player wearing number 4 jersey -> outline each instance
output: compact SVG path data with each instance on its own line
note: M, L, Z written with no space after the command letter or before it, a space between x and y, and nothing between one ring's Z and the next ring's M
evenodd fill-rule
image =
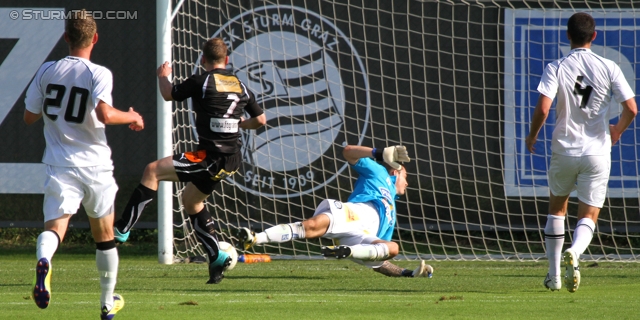
M38 71L26 94L24 120L29 125L43 117L46 147L42 162L46 164L47 177L44 188L44 202L45 230L37 239L37 264L32 296L38 307L45 308L49 305L52 296L51 283L52 266L51 259L64 238L70 218L76 213L81 203L89 217L92 234L96 243L96 260L101 290L101 319L112 319L125 303L122 297L114 293L119 261L112 228L114 219L114 200L118 188L112 174L113 169L110 150L105 136L105 125L129 124L130 129L138 131L144 128L143 118L131 108L125 113L112 107L112 74L107 68L94 64L89 60L93 48L98 40L97 27L94 19L83 10L72 13L65 24L64 40L69 44L69 56L54 62L46 62Z
M256 101L253 93L229 70L224 69L228 63L227 47L221 38L213 38L203 43L201 64L207 72L192 76L180 84L172 85L168 78L172 70L167 61L157 69L161 94L166 101L182 101L191 97L196 117L196 127L199 138L198 151L176 154L148 164L139 185L134 191L120 218L115 225L116 240L123 242L127 240L130 231L142 213L143 208L156 196L159 181L175 181L188 182L182 194L182 203L189 216L197 237L205 249L209 263L209 283L219 283L223 278L223 268L230 263L230 258L224 251L220 251L214 231L214 222L203 202L211 193L219 182L238 170L242 159L241 154L240 129L256 129L266 124L266 117ZM245 111L251 116L248 120L243 118Z
M600 209L604 203L609 176L611 146L615 144L633 120L637 112L635 96L620 69L614 62L594 54L590 49L592 41L596 38L595 20L587 13L576 13L568 20L567 33L572 49L566 56L547 65L538 87L540 94L531 124L531 130L526 140L527 149L533 153L538 134L546 120L553 101L557 97L555 126L552 136L552 156L548 174L550 192L549 213L544 231L549 270L543 284L549 290L559 290L561 286L560 274L561 262L566 266L564 282L568 292L576 292L580 283L579 257L587 248L592 239ZM564 228L569 194L576 189L579 202L577 215L578 219L571 247L562 254L565 232ZM616 104L612 99L624 107L616 125L609 125L610 113L617 110Z

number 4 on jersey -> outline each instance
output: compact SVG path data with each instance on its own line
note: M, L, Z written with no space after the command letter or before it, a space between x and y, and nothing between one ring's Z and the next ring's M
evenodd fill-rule
M582 88L582 84L583 76L578 76L576 80L576 81L573 93L582 96L581 105L580 103L580 108L584 109L586 106L589 100L591 94L593 90L593 87L589 86Z

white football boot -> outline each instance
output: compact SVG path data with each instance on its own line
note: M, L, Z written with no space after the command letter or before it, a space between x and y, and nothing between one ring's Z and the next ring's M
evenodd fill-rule
M578 256L573 249L569 248L564 253L563 259L564 258L563 262L565 266L565 271L564 282L566 287L569 292L573 293L578 289L580 282L580 274Z
M558 276L551 277L548 273L543 283L546 288L552 291L557 291L561 289L561 278L558 274Z

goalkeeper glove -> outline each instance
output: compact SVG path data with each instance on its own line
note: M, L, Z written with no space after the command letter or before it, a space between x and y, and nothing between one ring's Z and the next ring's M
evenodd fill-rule
M374 151L375 158L378 160L382 160L396 170L399 170L403 167L397 162L409 162L410 160L406 147L402 146L393 146L384 148L381 153L379 150Z

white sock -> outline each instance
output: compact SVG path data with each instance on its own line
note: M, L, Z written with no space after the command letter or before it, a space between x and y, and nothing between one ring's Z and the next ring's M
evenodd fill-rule
M560 265L562 260L562 250L565 238L565 217L563 216L548 215L546 225L544 229L545 241L545 245L549 262L549 275L553 277L561 274L561 269Z
M576 253L578 257L583 253L584 253L592 240L595 229L595 225L594 221L589 218L581 218L578 222L576 227L574 231L574 236L573 243L571 247Z
M256 234L256 244L273 243L279 243L291 241L293 239L305 239L305 231L303 226L301 222L295 222L297 223L282 224L269 228L262 232Z
M389 258L389 249L386 244L382 243L377 243L375 244L362 244L350 246L352 255L352 258L360 260L371 261L378 261L385 260Z
M37 260L40 260L42 258L47 258L50 262L59 245L60 240L57 234L53 231L44 231L38 236L37 241L36 252Z
M109 311L113 306L113 295L116 284L119 260L118 253L116 248L105 250L96 250L96 263L99 274L101 290L101 306L106 306Z

